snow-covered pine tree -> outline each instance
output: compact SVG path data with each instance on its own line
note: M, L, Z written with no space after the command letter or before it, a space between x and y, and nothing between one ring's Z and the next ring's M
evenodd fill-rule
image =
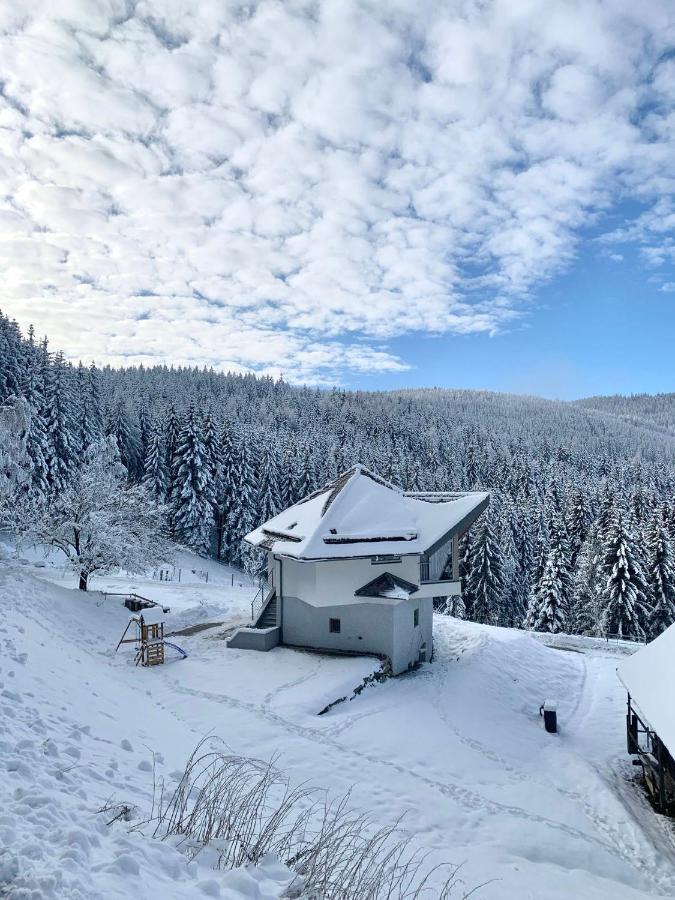
M260 522L264 522L276 515L281 509L281 503L279 479L279 464L276 446L273 442L266 441L263 446L261 454L258 482L257 503L257 515Z
M586 492L578 488L573 491L567 508L566 527L569 540L570 558L570 568L574 569L578 555L587 536L592 519L591 510Z
M520 556L518 550L517 541L519 537L519 525L517 512L511 503L506 503L502 517L503 523L500 544L504 558L504 586L502 609L499 624L509 627L518 627L522 622L525 612L522 592L523 580L520 568Z
M550 525L548 517L545 515L545 511L541 509L538 519L534 542L534 565L532 570L531 583L535 586L542 578L551 545L550 540Z
M602 567L602 576L598 594L598 605L601 618L602 633L644 640L649 611L648 591L638 552L632 536L628 530L623 513L616 511L609 519L609 524L604 536Z
M143 476L143 463L139 428L137 416L132 411L124 396L118 396L109 410L108 420L106 424L106 434L115 437L120 454L121 461L132 480L136 480Z
M232 521L235 507L236 485L239 460L236 446L232 438L229 426L225 425L221 428L218 442L217 453L215 504L215 513L217 532L217 547L216 552L217 558L226 558L231 541Z
M254 568L256 558L249 547L243 543L243 537L261 523L257 518L256 507L257 494L249 444L248 435L243 435L237 448L238 466L236 477L231 518L231 540L228 549L228 561L239 564L250 571Z
M638 530L650 519L654 506L654 498L651 493L644 489L642 485L640 483L631 494L629 500L629 505L630 525L633 530Z
M49 439L46 458L49 485L51 491L61 491L65 488L73 471L78 450L75 416L75 407L71 379L71 370L59 352L50 363L45 343L42 349L42 363L45 374L45 391L46 407L45 426Z
M577 563L573 581L573 600L570 626L572 633L586 635L598 635L600 631L600 616L598 604L598 596L602 573L602 542L598 523L593 523L577 556Z
M531 504L527 503L519 508L516 521L517 530L515 537L518 557L516 571L518 582L516 590L520 609L524 616L526 611L531 591L535 566L535 555L532 525ZM521 625L522 621L516 624Z
M167 476L168 479L166 499L170 507L173 495L173 478L175 471L177 471L176 459L177 449L179 443L181 427L181 422L178 417L175 406L171 404L166 412L163 427L165 438L165 457Z
M16 321L8 319L0 314L0 402L20 395L25 355L20 330Z
M669 536L660 514L656 512L651 520L647 533L647 584L649 588L651 605L647 625L647 637L653 639L675 622L675 560Z
M80 363L76 371L76 380L78 401L77 406L77 438L80 451L84 451L94 443L100 441L103 435L99 396L96 383L97 375L95 368L86 368Z
M190 408L187 414L180 433L174 459L174 470L172 475L171 518L173 531L177 539L200 553L207 553L210 549L212 529L214 524L213 506L214 502L214 487L206 448L204 443L200 420L194 409Z
M166 502L169 480L166 462L165 445L165 437L160 422L148 423L148 442L144 465L144 474L141 482L158 502L162 503Z
M49 489L49 480L48 462L50 451L50 441L45 420L46 406L45 389L40 350L34 342L34 333L31 326L29 334L23 380L20 391L30 407L30 414L27 420L27 429L25 437L25 447L29 462L30 476L27 480L25 486L35 500L45 499Z
M569 613L568 598L571 592L571 583L566 561L560 545L554 545L548 552L541 579L535 586L531 601L528 608L525 625L529 629L546 632L555 633L566 630Z
M301 499L311 494L316 488L316 478L310 454L308 445L302 443L299 448L298 456L298 460L300 476L298 482L297 498Z
M297 494L298 490L299 470L297 463L297 455L288 439L284 444L280 460L280 496L281 508L285 509L294 504L298 498Z
M209 476L212 480L214 495L219 463L218 455L218 438L216 428L211 410L207 408L202 418L202 432L205 455L205 461Z
M468 595L470 599L471 607L466 606L469 617L475 621L487 624L496 624L502 614L505 582L505 566L503 556L499 546L491 517L487 516L478 528L472 547L467 580Z
M10 503L15 496L17 489L29 481L31 460L26 451L26 437L29 431L31 411L28 403L24 398L10 397L0 404L0 526L14 526L19 524L11 514L12 510Z

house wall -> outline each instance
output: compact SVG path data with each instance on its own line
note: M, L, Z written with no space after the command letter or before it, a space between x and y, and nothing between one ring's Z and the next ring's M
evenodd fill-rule
M282 558L282 594L301 598L316 606L327 605L350 604L363 599L354 597L355 591L386 571L415 584L419 584L419 555L401 556L401 563L387 562L372 564L369 557L342 560L309 561L303 562L287 558Z
M425 598L420 602L410 599L393 604L388 601L359 602L349 605L345 604L313 606L297 598L285 595L282 616L282 640L285 645L359 653L375 653L389 656L394 675L405 671L419 660L421 646L426 643L426 660L430 660L432 644L432 598ZM331 633L330 618L340 619L340 633ZM414 627L414 611L419 608L419 625Z
M408 600L402 602L394 607L394 636L393 649L391 657L394 675L404 671L420 659L420 651L425 645L425 661L430 661L432 652L433 636L433 602L431 597L425 598L419 598L415 595ZM419 625L414 627L414 608L419 609Z
M283 600L280 613L283 643L320 649L383 654L390 658L394 674L400 674L418 661L421 647L426 644L426 660L431 658L433 609L432 598L415 595L406 600L356 598L353 592L385 570L414 583L418 583L419 565L417 556L402 557L401 563L371 564L370 559L301 562L285 558L281 559L281 572L275 571L275 582L278 591L280 577ZM340 633L330 632L330 618L340 619ZM414 609L419 609L419 625L414 627Z

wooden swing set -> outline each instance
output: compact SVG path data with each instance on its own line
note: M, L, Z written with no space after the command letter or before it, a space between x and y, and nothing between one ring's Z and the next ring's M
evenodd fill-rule
M159 608L153 608L136 615L132 615L118 644L115 653L122 644L136 644L135 665L154 666L163 664L165 660L165 651L163 611ZM126 637L133 625L137 631L133 637Z

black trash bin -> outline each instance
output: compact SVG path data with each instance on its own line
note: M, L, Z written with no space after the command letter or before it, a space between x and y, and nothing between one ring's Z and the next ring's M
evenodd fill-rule
M545 728L548 733L557 733L557 705L552 701L546 700L540 708L540 715L543 715Z

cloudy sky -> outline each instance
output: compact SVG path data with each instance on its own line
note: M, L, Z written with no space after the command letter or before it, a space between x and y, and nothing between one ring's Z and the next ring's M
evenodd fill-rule
M284 374L288 380L355 385L450 384L573 396L600 390L675 389L672 351L656 366L652 342L675 337L675 10L672 0L377 0L60 0L0 2L0 307L26 327L31 322L71 358L115 364L170 362Z

